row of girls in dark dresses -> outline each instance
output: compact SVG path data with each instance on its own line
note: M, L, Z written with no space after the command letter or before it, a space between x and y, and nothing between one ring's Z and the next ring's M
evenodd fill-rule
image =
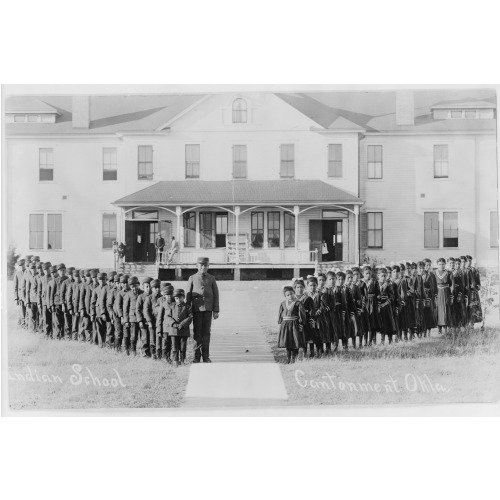
M381 343L396 341L409 341L431 335L431 330L437 327L439 334L454 335L461 331L466 331L483 321L479 292L481 285L478 270L472 266L472 256L464 256L459 258L437 259L437 270L433 270L430 258L419 262L402 262L388 266L373 266L353 267L345 271L335 270L293 280L291 285L282 287L284 298L279 309L279 323L278 347L287 349L287 363L294 362L301 348L308 357L328 355L338 350L339 342L342 342L343 350L348 350L349 338L353 348L376 345L378 332L381 336Z

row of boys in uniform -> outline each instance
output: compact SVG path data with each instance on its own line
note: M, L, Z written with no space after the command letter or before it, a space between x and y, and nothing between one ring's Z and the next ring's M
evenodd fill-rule
M401 262L388 267L382 266L373 267L366 265L361 268L354 267L344 272L332 270L302 279L294 279L291 286L285 286L283 292L285 300L280 305L278 322L279 326L278 347L287 348L287 362L294 362L300 348L310 356L328 354L337 350L340 340L347 351L349 338L354 348L376 345L376 334L381 333L381 343L404 340L430 336L431 329L438 327L439 333L456 333L461 329L473 328L474 323L482 322L482 313L479 295L481 284L478 270L471 265L472 256L464 256L459 258L437 259L437 270L433 270L430 258L419 262Z
M187 340L190 335L189 327L193 319L191 307L185 303L184 289L176 289L169 283L161 283L158 279L144 278L140 289L138 277L111 272L107 274L94 269L80 270L60 264L53 266L50 262L42 263L36 255L18 260L14 277L14 299L19 308L19 324L27 329L44 334L47 338L85 341L136 355L138 342L143 356L172 361L176 366L185 362Z

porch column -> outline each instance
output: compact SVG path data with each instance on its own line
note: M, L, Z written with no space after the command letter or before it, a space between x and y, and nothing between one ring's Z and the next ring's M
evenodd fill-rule
M177 235L176 237L179 248L179 252L181 248L181 217L182 209L180 206L176 206L177 226ZM183 245L182 243L182 247L183 249Z
M354 247L355 253L355 263L358 267L359 265L359 229L360 231L359 224L359 205L354 205L355 224L355 243Z
M235 231L236 235L235 248L236 253L235 260L236 265L240 265L239 248L239 224L240 206L235 206L234 212L235 216Z
M299 226L298 222L299 212L300 207L298 206L294 206L295 226L295 249L298 250L298 240L299 242L298 233Z

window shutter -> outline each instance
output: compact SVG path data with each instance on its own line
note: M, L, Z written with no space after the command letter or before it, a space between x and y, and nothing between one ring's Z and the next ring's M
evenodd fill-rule
M361 212L359 217L360 231L360 249L363 249L361 250L367 249L367 243L368 243L367 239L368 214L365 212Z

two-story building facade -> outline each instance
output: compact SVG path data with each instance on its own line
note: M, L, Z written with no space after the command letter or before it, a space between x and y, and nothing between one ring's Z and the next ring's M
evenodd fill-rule
M195 265L197 256L209 255L213 267L227 270L237 278L297 275L318 267L320 262L359 262L368 258L383 262L470 253L481 266L496 266L498 225L496 187L496 97L494 91L462 91L457 103L448 104L445 91L431 96L423 92L280 94L268 92L189 95L7 97L5 106L7 230L8 240L24 253L38 254L42 259L85 267L113 268L113 241L127 243L127 262L156 262L155 240L160 233L169 242L174 235L180 248L174 262L179 274Z

